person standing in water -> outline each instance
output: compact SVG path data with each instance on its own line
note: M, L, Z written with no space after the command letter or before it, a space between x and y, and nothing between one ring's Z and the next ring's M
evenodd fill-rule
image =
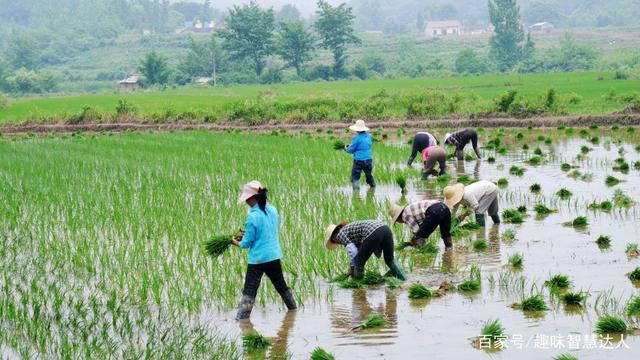
M344 246L351 260L348 274L357 279L361 279L364 275L365 265L373 253L378 257L383 255L385 263L390 269L385 276L394 276L403 281L407 279L406 275L394 258L394 240L392 231L387 225L377 220L361 220L363 221L346 222L336 225L332 224L326 229L325 245L327 249L333 250L340 245Z
M352 185L354 190L358 190L360 187L360 181L361 173L365 172L366 181L369 186L373 188L376 186L374 178L372 174L373 167L372 154L372 147L373 139L370 134L368 134L369 129L363 120L357 120L354 125L349 127L349 129L357 134L352 138L352 143L348 146L345 147L345 151L350 154L353 154L353 163L351 175Z
M474 212L476 223L482 227L485 227L485 213L488 213L495 225L500 223L498 200L498 186L490 181L482 180L466 186L460 183L443 188L444 201L451 211L452 217L454 217L461 203L469 209L458 217L458 221L463 221L465 217Z
M472 129L463 129L453 133L447 133L444 138L444 145L452 145L456 147L455 154L458 160L464 160L464 149L467 144L471 142L474 151L478 159L482 159L478 147L478 136L476 132Z
M394 223L399 223L406 224L410 227L413 234L411 245L418 248L423 247L427 238L439 227L441 237L447 249L452 248L451 223L451 213L448 207L442 201L425 199L414 202L408 205L402 206L394 204L388 212Z
M407 166L411 167L412 164L415 158L418 154L422 154L425 149L429 147L437 146L437 140L433 135L428 132L417 132L413 139L412 146L412 150L407 162Z
M236 320L249 319L261 281L263 275L266 274L290 311L297 308L295 300L284 278L280 260L282 253L280 248L278 235L279 227L279 216L275 207L267 202L267 189L262 187L261 183L255 180L246 184L238 200L238 204L246 203L250 208L247 217L245 230L232 240L233 244L244 249L248 249L248 264L242 298L239 305Z
M446 153L444 149L438 146L432 146L424 149L422 156L424 164L423 176L423 180L427 180L429 175L433 174L439 176L446 174ZM439 172L436 172L434 168L436 163L440 164L439 165Z

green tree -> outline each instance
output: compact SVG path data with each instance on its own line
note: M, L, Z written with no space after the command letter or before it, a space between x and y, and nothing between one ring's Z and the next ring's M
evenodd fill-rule
M294 67L298 76L300 76L302 71L302 67L306 61L311 60L311 54L314 49L314 36L305 28L303 22L285 22L281 23L276 43L276 53L286 62L288 66Z
M480 74L488 72L488 66L486 60L482 58L478 55L474 49L470 48L466 48L459 52L455 60L455 71L459 73Z
M333 52L334 64L334 76L342 78L345 74L345 64L348 57L346 53L347 45L360 43L360 39L355 34L353 23L355 17L352 13L352 8L347 6L344 3L335 7L323 0L319 0L317 4L319 9L317 12L318 18L315 23L315 27L320 37L322 47Z
M9 44L6 51L6 58L12 69L16 70L22 68L33 70L39 68L41 57L37 42L31 37L23 35L18 35Z
M153 85L155 84L164 85L168 83L171 72L166 58L158 53L154 50L146 54L141 61L138 69L144 77L144 85Z
M561 40L559 49L552 50L552 57L555 58L555 70L567 71L582 70L587 70L592 68L598 55L598 51L591 46L578 44L571 33L567 32L562 40Z
M188 78L199 77L215 77L216 74L224 70L223 66L225 61L225 56L218 44L217 34L213 33L208 42L200 43L196 42L194 38L190 39L189 51L185 57L178 65L178 70Z
M490 20L494 28L494 34L490 40L490 53L499 71L503 72L511 70L520 60L522 55L522 44L524 40L524 32L520 20L519 8L515 0L488 0Z
M248 59L253 63L256 75L259 76L262 72L266 65L266 57L272 54L274 50L273 39L273 33L275 29L274 13L272 9L264 10L260 8L256 2L252 0L249 4L241 6L235 6L230 10L226 21L227 29L222 35L225 40L223 47L230 53L233 58L243 61Z
M301 20L301 16L299 10L294 6L296 5L286 4L275 14L276 20L280 22L296 22Z

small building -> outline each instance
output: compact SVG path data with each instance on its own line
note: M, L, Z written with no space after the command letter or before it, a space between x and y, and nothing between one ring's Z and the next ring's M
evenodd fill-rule
M426 37L452 36L458 36L463 34L463 28L461 22L457 20L449 20L447 21L429 21L426 26L425 33Z
M133 92L141 88L141 84L140 77L138 76L131 76L127 78L120 81L119 82L119 90L120 92L129 93Z
M194 81L193 82L198 85L209 85L209 83L214 79L210 77L201 77L194 79Z
M530 32L543 33L549 33L554 29L554 25L550 23L546 22L540 22L529 26L528 29Z

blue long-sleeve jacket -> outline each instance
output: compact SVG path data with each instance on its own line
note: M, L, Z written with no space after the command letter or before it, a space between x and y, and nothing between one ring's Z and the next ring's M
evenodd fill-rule
M373 141L371 135L365 132L360 132L353 137L351 145L345 149L348 153L353 154L354 160L372 160L372 143Z
M280 259L282 254L279 243L278 233L279 229L279 216L275 207L269 204L265 206L266 214L256 204L249 211L246 222L245 233L240 245L241 248L248 249L248 264L261 264Z

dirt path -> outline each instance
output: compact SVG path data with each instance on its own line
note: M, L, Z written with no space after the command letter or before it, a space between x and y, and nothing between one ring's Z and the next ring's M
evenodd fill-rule
M306 124L297 124L272 122L268 124L256 126L248 126L232 124L200 124L166 123L152 124L131 122L133 123L118 123L58 124L39 124L5 125L0 126L0 134L47 133L67 133L79 131L90 132L99 132L103 131L118 132L130 130L143 131L182 131L191 130L224 131L237 129L255 131L270 131L276 129L284 129L294 131L313 131L318 128L329 129L345 129L346 123L333 122ZM493 128L498 127L556 127L560 125L581 127L596 124L604 126L616 124L621 125L640 125L640 114L612 114L608 115L600 115L531 118L524 119L506 118L463 119L427 119L419 120L399 119L367 122L368 126L372 128L382 127L392 129L402 127L406 129L481 127Z

